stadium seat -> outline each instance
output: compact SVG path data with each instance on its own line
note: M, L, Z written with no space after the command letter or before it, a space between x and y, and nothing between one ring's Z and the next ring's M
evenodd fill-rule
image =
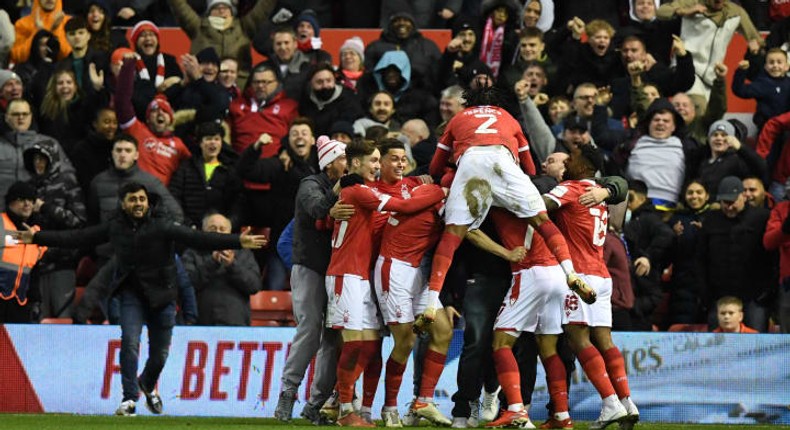
M709 330L707 324L674 324L669 327L668 332L708 332Z
M72 324L73 322L72 318L45 318L40 321L41 324Z
M253 326L269 326L273 325L290 326L295 324L292 309L291 293L288 291L262 291L250 297L251 317Z
M89 282L95 275L97 271L96 262L89 256L84 256L79 262L75 272L76 278L75 282L77 287L85 287Z

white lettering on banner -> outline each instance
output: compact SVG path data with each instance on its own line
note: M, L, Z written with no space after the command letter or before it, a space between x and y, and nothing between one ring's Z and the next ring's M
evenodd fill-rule
M631 391L644 421L754 424L756 417L771 417L773 423L790 424L789 398L786 383L790 376L787 358L790 354L790 337L781 335L731 335L704 333L616 333L613 337L625 360ZM175 327L168 361L158 385L167 415L184 416L271 417L276 406L283 368L295 329L288 328ZM112 414L121 399L119 327L115 326L5 325L6 329L41 404L46 412L89 414ZM594 420L600 411L600 396L577 369L571 384L571 414L578 420ZM449 398L455 392L462 333L457 331L451 345L446 366L435 393L435 398L441 411L449 416L453 405ZM411 400L413 360L409 360L403 383L398 399L401 409ZM541 405L548 401L544 371L539 367L532 404ZM300 414L310 383L309 379L302 383L293 416ZM147 358L147 335L144 330L141 346L140 369ZM12 395L10 384L0 384L0 399ZM545 409L533 408L533 420L545 419ZM384 395L379 392L372 411L380 411ZM391 337L384 341L384 358L392 351ZM742 412L732 413L737 404ZM138 413L147 414L144 408L138 408Z

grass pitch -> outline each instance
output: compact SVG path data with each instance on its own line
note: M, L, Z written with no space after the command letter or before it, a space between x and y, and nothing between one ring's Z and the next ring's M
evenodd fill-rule
M315 429L307 420L299 419L287 424L270 418L213 418L191 417L156 417L146 416L128 417L55 414L0 414L0 430L93 430L122 429L167 430L267 430ZM790 429L788 425L738 425L661 423L640 423L634 428L645 430L672 430L681 429L720 430L746 429L751 430L767 430ZM575 422L575 429L587 430L589 422ZM618 429L615 424L608 429Z

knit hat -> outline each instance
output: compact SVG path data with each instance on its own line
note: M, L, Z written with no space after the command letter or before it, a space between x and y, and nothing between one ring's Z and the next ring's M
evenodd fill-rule
M26 182L21 181L17 181L11 185L7 192L5 196L5 204L7 208L11 202L22 199L29 200L36 200L36 191L35 187L31 184Z
M137 41L139 37L142 32L147 30L151 31L155 33L158 40L160 37L160 30L152 21L144 20L137 23L132 29L130 34L130 38L131 46L133 47L137 46Z
M344 50L351 50L358 54L362 62L364 62L364 50L365 48L364 43L361 38L357 36L354 36L345 40L341 46L339 50L341 54Z
M197 53L196 57L199 64L212 63L218 66L220 65L220 59L214 47L209 46Z
M320 25L314 11L311 9L305 9L294 21L294 29L296 29L301 22L307 22L313 27L314 33L314 37L320 37Z
M85 8L84 12L86 16L91 6L95 5L102 9L107 17L113 16L111 7L107 0L90 0L85 4Z
M4 70L0 70L0 89L10 80L14 79L19 81L22 82L21 78L14 72L10 70L8 70L2 69Z
M462 86L469 89L471 83L474 78L481 74L489 76L493 81L493 75L490 68L486 64L479 60L475 60L459 69L457 73Z
M213 7L222 4L226 5L231 8L232 15L236 17L237 11L236 7L231 0L209 0L207 6L206 11L206 15L208 15Z
M153 99L148 105L146 112L146 118L148 118L153 110L158 109L163 111L171 117L171 120L174 116L174 112L172 107L164 95L156 95Z
M731 202L737 200L738 197L744 190L743 184L741 179L735 176L727 176L723 178L719 184L716 196L718 201L726 201Z
M128 54L134 54L135 52L131 49L125 47L121 47L114 50L111 55L111 64L117 64L122 63L125 55Z
M708 133L708 137L712 136L714 132L718 131L722 131L728 136L735 136L735 127L729 121L725 120L718 120L713 123L710 127Z
M340 156L345 154L346 145L343 143L336 140L331 140L327 135L322 135L317 139L318 155L318 161L320 169L322 170L329 164Z

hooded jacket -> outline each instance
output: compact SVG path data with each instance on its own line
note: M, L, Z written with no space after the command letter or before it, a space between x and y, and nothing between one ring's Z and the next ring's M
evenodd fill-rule
M385 52L399 50L406 52L410 61L413 72L413 82L415 87L422 88L432 93L435 89L437 65L441 57L441 53L437 45L431 40L426 38L418 31L414 18L406 12L401 12L392 15L387 28L383 30L379 39L369 44L365 50L365 61L364 65L366 70L373 70ZM402 40L397 37L392 27L392 23L397 18L405 18L411 21L413 25L411 33Z
M0 137L0 195L5 195L11 184L17 181L27 181L31 179L30 172L25 168L23 155L24 151L37 145L47 149L52 160L52 169L56 169L63 174L75 175L75 170L59 143L52 138L32 130L18 132L8 131ZM0 200L0 207L5 208L4 200Z
M58 39L60 43L60 51L57 58L59 60L64 58L71 53L71 48L66 38L64 27L70 16L66 15L61 19L57 26L53 29L53 24L56 24L56 19L59 14L63 13L63 0L56 0L53 11L48 12L43 9L40 4L40 0L34 0L30 14L17 20L14 25L16 37L15 41L10 53L9 60L17 64L27 61L30 55L33 37L38 30L35 19L38 14L45 29L51 31Z
M87 213L83 194L73 172L62 173L59 165L54 165L50 152L46 147L35 145L23 153L25 167L32 175L30 182L36 189L36 197L44 201L38 213L34 215L36 224L46 230L58 230L78 228L84 226L87 220ZM38 265L38 271L47 272L60 268L66 268L73 269L76 265L76 251L57 248L50 248ZM48 160L46 169L43 174L38 175L34 166L34 157L37 153Z

